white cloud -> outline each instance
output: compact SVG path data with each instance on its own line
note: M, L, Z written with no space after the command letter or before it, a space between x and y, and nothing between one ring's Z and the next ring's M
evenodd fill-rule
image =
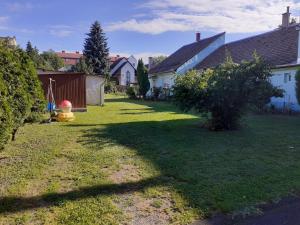
M74 31L73 31L71 26L65 25L52 25L54 26L50 26L50 31L49 29L50 34L54 36L59 37L61 38L70 36Z
M156 52L141 52L133 54L128 53L124 52L114 52L116 53L111 53L111 57L112 56L120 55L122 57L128 57L132 55L138 60L139 59L143 59L143 62L146 64L148 64L149 60L149 57L164 56L168 56L164 53Z
M286 10L286 6L290 6L293 11L300 10L300 2L297 0L267 0L263 1L259 0L209 0L150 0L141 7L146 8L150 12L143 18L131 18L125 21L116 22L109 25L108 30L111 31L122 30L153 34L158 34L169 31L194 31L198 30L215 31L224 31L234 33L239 33L258 32L272 29L277 27L281 22L281 14Z
M33 4L28 2L23 3L15 2L11 2L13 3L8 3L7 5L7 9L12 12L18 12L26 10L30 10L34 8Z

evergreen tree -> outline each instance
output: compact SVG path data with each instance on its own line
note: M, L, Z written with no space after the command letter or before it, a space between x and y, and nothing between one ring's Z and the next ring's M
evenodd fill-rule
M150 87L150 83L148 77L148 73L147 69L144 64L142 59L139 59L137 69L137 78L139 86L139 94L143 96L144 99L146 95Z
M109 59L108 61L109 53L109 49L107 46L107 39L99 22L97 21L91 25L90 32L86 35L88 36L85 41L83 54L84 54L86 62L87 65L92 68L92 72L95 74L104 75L108 78L109 70Z
M42 62L42 61L41 57L40 57L38 49L35 46L34 49L30 41L28 41L27 44L26 48L26 52L27 54L34 63L34 64L36 68L40 68L40 65L44 64Z

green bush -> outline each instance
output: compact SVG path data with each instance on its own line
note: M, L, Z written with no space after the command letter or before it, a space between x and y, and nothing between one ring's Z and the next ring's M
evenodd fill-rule
M126 93L130 99L137 99L137 92L136 88L132 87L128 87Z
M255 54L253 60L248 62L245 61L238 65L229 60L225 63L221 65L214 70L208 70L202 73L195 71L190 71L184 76L177 77L174 88L174 100L181 108L186 111L194 109L205 114L210 117L207 125L212 130L229 130L236 129L239 125L239 120L246 111L249 105L263 105L270 102L270 98L274 96L278 97L282 97L283 91L272 86L269 80L271 74L270 67Z
M2 76L0 76L0 132L0 149L4 149L3 148L9 138L9 136L12 132L12 128L11 123L12 113L11 111L8 103L7 90L2 79Z
M36 71L32 62L24 51L14 47L10 47L4 43L0 43L0 69L1 111L0 115L1 123L0 129L1 129L0 145L2 148L9 138L9 134L12 134L13 140L19 127L22 126L26 119L30 116L32 112L39 113L43 110L45 103L43 94L40 83L37 76Z
M117 87L116 82L112 81L106 81L105 87L104 90L105 88L105 93L116 93L117 91Z

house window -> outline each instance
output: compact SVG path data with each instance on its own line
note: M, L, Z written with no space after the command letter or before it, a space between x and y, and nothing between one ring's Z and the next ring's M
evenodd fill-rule
M126 73L126 85L129 86L130 84L130 73L128 70Z
M291 73L284 73L284 83L290 82L292 80Z

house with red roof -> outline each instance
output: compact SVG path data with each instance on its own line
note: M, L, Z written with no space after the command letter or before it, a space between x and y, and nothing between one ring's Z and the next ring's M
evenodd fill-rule
M65 65L70 66L76 65L79 61L82 56L83 58L83 53L82 55L79 51L73 52L67 52L63 50L64 51L58 52L56 52L57 55L61 58L62 58L65 64Z
M279 108L287 108L296 111L300 111L300 106L297 101L295 89L296 82L295 75L300 66L300 23L291 22L290 17L289 6L286 11L282 16L282 24L277 28L268 32L225 44L225 33L218 34L214 36L207 38L201 40L199 32L197 33L195 42L191 44L182 47L158 65L150 69L149 76L151 87L170 88L174 83L175 76L184 74L189 70L194 69L202 71L209 68L213 68L223 63L229 55L235 63L239 63L244 60L251 60L254 52L264 59L271 67L273 75L271 79L272 84L285 90L284 97L280 98L273 98L270 103Z

